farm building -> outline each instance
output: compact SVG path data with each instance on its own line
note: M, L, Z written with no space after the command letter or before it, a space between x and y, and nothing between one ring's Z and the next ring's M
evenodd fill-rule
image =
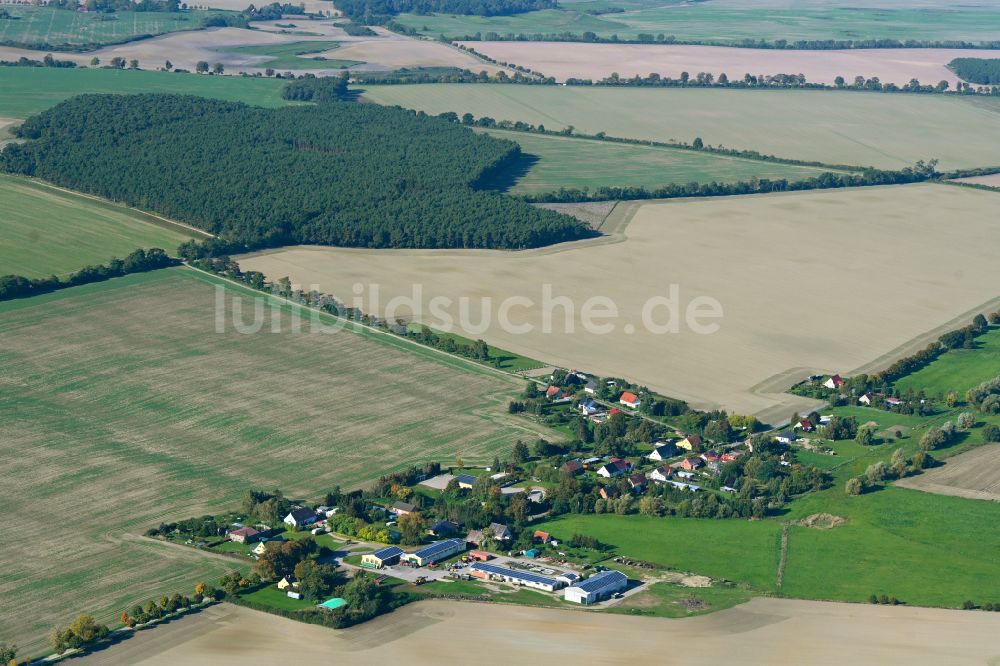
M586 604L596 603L608 598L614 594L626 589L628 584L628 579L626 575L618 571L609 570L598 573L581 582L576 583L565 590L564 596L565 600L577 603Z
M311 509L302 507L295 509L285 516L283 522L288 525L296 528L301 527L315 523L318 519L316 512Z
M551 592L561 588L565 583L555 578L544 576L527 571L517 570L497 565L478 562L470 566L470 575L485 580L499 580L507 583L524 586Z
M335 610L342 607L347 605L348 602L342 598L332 598L318 605L319 608L330 610Z
M361 561L361 566L367 568L381 569L386 566L391 566L399 562L401 556L405 553L402 549L396 546L389 546L363 555Z
M257 539L259 534L258 530L251 527L242 527L230 531L228 536L231 541L243 544L250 543Z
M485 551L477 550L471 550L468 554L473 561L477 561L484 562L492 559L493 555Z
M462 539L449 539L435 542L434 542L412 553L402 555L400 559L412 566L420 567L435 563L445 559L457 553L465 551L466 547L466 542Z

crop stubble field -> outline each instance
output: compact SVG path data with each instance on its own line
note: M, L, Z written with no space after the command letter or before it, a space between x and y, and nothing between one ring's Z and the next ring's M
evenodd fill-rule
M137 248L159 247L173 254L180 243L191 238L205 238L203 234L178 226L173 226L136 211L66 192L25 179L0 175L0 275L14 274L32 278L68 274L86 265L106 263L112 256L123 257Z
M1000 501L1000 444L991 444L982 446L949 459L941 466L926 471L920 476L903 479L896 482L898 486L944 495L948 495L972 499Z
M721 405L737 411L786 418L800 402L769 383L790 370L788 385L813 372L845 372L891 355L899 348L996 298L998 270L988 248L1000 241L1000 198L991 192L937 185L916 185L640 204L621 238L516 253L493 251L375 251L306 247L267 252L241 260L241 266L275 277L289 275L296 284L317 284L333 294L346 294L354 283L379 284L383 307L393 295L411 296L415 284L421 285L425 300L437 295L473 298L470 321L477 324L481 297L491 297L494 315L482 337L501 348L566 367L575 367L606 375L623 376L699 406ZM678 285L681 310L698 295L717 299L724 309L718 333L703 336L686 329L665 335L650 333L641 325L640 308L652 296L668 296L670 285ZM621 315L610 334L587 333L580 324L580 306L592 295L610 296ZM562 310L555 311L553 334L542 333L541 283L551 284L553 295L570 297L575 303L574 335L562 335ZM535 306L511 311L513 324L532 323L530 335L503 330L496 322L496 307L509 296L527 296ZM654 319L664 323L668 313L660 308ZM635 334L625 333L625 322L637 327Z
M817 91L617 88L600 87L431 84L427 85L364 86L364 96L379 103L404 106L436 114L447 111L546 125L546 129L560 129L571 125L581 132L650 140L691 142L698 136L707 144L759 151L780 157L828 163L898 169L922 160L939 159L941 169L1000 166L995 144L1000 140L1000 98L975 99L925 95Z
M934 49L928 48L817 50L754 49L689 45L538 42L491 42L469 41L465 45L498 61L518 64L562 81L572 77L599 80L616 73L623 79L657 73L664 77L678 78L686 70L693 78L700 72L708 72L717 77L723 72L732 80L742 80L744 75L803 74L808 82L834 85L838 75L851 83L855 76L878 77L883 84L892 83L902 86L914 78L926 85L947 81L953 90L960 79L946 66L954 59L960 57L993 58L1000 56L1000 51L981 49Z
M264 331L254 335L215 332L215 279L181 268L123 278L0 305L0 411L5 414L0 529L8 537L0 555L0 635L14 638L29 655L42 649L45 631L85 610L111 622L128 603L189 587L198 579L216 577L232 563L138 537L157 523L231 507L245 487L281 488L292 496L314 497L338 483L351 488L389 470L429 460L483 460L512 446L518 438L558 437L506 412L506 402L521 389L521 382L431 352L402 350L405 342L343 331L333 334L295 334ZM247 322L253 308L243 299Z

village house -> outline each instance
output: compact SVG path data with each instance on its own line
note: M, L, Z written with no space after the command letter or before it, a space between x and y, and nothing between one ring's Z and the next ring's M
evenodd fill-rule
M884 400L885 404L890 407L897 407L903 405L904 401L898 398L892 397L886 397Z
M641 404L639 397L634 393L627 391L620 396L619 403L633 409L638 408Z
M641 493L645 490L647 482L647 478L645 474L641 472L628 476L628 482L631 488L637 493Z
M720 456L720 461L724 463L734 462L742 455L742 451L731 451L725 453Z
M361 566L365 568L379 569L397 564L404 553L402 549L396 546L388 546L362 556L361 562Z
M433 524L427 531L432 535L438 537L448 537L458 532L460 525L454 521L446 520L440 520Z
M594 395L596 394L597 386L596 381L590 380L585 384L584 390L587 394Z
M559 468L561 473L566 473L574 476L583 472L584 466L582 462L578 460L568 460Z
M703 466L703 462L701 459L694 457L690 457L682 460L679 464L680 467L687 471L693 471Z
M244 544L251 543L257 539L259 534L259 531L251 527L244 526L234 530L229 531L228 535L230 540L237 543Z
M283 518L283 522L291 527L298 528L315 523L319 518L314 510L302 507L293 510Z
M688 435L677 443L677 446L682 449L689 451L696 451L701 448L703 441L702 437L695 435Z
M545 397L550 400L556 403L566 402L570 400L571 396L557 386L551 385L545 390Z
M492 534L493 538L498 541L509 541L514 537L507 525L493 522L489 525L485 531Z
M663 483L669 480L673 473L672 467L668 465L664 465L656 468L649 473L648 478L654 482Z
M702 453L700 457L707 462L717 462L720 457L717 451L713 450L709 450L709 451Z
M605 478L616 478L632 470L632 465L627 461L616 458L598 469L597 474Z
M814 429L814 425L810 420L806 419L802 419L795 424L794 429L800 429L806 432L810 432Z
M607 500L614 499L619 496L618 490L616 488L607 486L601 486L599 490L599 495L602 499Z
M846 382L839 374L835 374L830 377L824 382L823 386L830 389L838 389L842 387Z
M547 544L551 539L550 533L540 530L536 530L533 535L533 539L538 542L543 544Z
M297 579L292 573L283 577L277 584L277 588L284 591L290 588L298 587L299 584Z
M601 406L592 399L586 399L578 404L578 407L582 415L587 416L595 415L603 411Z
M476 481L476 477L470 474L463 473L455 476L455 480L457 481L459 488L466 489L472 489Z
M858 403L863 405L870 406L874 399L874 395L870 392L864 394L858 398Z
M662 461L678 455L679 451L678 447L673 442L658 442L654 445L654 449L650 454L646 455L648 459L656 461Z
M783 431L776 434L773 438L778 442L784 444L789 445L796 441L797 437L793 432L789 431Z
M391 511L397 516L403 516L419 512L419 508L413 504L402 501L397 501L391 506Z

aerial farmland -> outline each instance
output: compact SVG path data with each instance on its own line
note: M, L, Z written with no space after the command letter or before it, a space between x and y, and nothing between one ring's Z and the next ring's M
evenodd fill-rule
M1000 10L989 0L708 0L701 2L554 0L311 0L289 3L62 0L42 5L0 3L0 472L0 664L77 662L87 665L309 661L432 663L473 652L481 662L623 663L680 652L692 663L740 663L983 664L998 654L1000 477L1000 182Z

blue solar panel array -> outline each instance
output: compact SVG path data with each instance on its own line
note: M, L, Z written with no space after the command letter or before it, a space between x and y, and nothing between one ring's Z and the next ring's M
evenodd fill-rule
M384 560L390 558L401 555L405 552L402 549L396 546L389 546L375 551L372 555L380 560Z
M420 549L413 554L422 559L430 558L440 553L461 546L464 550L465 542L461 539L450 539L432 543Z
M484 563L477 563L471 566L472 569L496 575L510 577L522 580L555 587L560 584L556 579L543 576L530 572L512 569L496 565Z
M618 571L608 570L594 575L582 582L578 583L573 586L589 593L600 591L607 587L624 584L627 584L628 578L622 573Z

